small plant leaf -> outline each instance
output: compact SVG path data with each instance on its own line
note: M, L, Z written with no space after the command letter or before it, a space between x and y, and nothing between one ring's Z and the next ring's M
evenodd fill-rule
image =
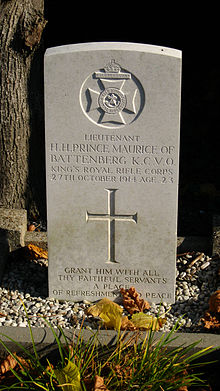
M103 320L106 327L108 328L112 328L117 330L120 328L121 324L122 313L123 311L121 307L117 304L106 298L103 299L99 301L99 302L88 309L87 312L88 315L98 316Z
M79 370L77 366L72 362L68 360L68 363L64 368L60 369L54 369L54 373L63 391L81 391L80 376Z
M140 313L133 314L131 320L135 327L139 329L144 329L148 330L151 328L153 329L151 330L158 331L166 322L166 318L158 318L151 315L149 315L140 312Z

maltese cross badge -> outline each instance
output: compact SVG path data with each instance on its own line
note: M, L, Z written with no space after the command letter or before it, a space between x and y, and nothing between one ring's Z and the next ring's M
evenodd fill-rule
M111 62L101 70L96 71L85 80L81 88L80 95L80 102L82 110L89 120L100 126L108 128L119 127L129 124L137 118L142 110L144 103L144 94L142 86L136 77L127 71L121 69L121 66L114 61L116 60L111 60Z

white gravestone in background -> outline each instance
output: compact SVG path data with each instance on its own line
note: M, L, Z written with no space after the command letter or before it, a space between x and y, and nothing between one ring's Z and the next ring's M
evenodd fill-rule
M113 300L117 298L121 287L127 288L134 286L143 297L151 302L174 302L175 281L179 141L181 72L181 52L174 49L141 44L103 42L72 45L47 49L45 57L45 97L47 188L49 265L49 296L75 301L86 299L92 301L107 297Z

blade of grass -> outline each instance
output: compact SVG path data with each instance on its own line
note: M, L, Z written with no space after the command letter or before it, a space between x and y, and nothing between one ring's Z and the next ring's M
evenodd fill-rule
M94 343L91 345L89 346L92 346L91 351L88 351L86 356L88 356L84 358L83 364L83 368L81 370L81 375L82 377L84 373L90 364L92 359L95 358L94 352L95 348L96 347Z
M33 384L42 389L45 391L49 391L48 387L46 388L38 383L37 382L33 382ZM53 387L53 389L54 389L54 388Z
M12 368L10 368L10 370L13 374L18 380L20 383L20 385L26 382L24 380L21 376L20 378L19 374Z
M12 352L11 351L3 341L0 341L0 342L6 350L14 359L17 363L21 366L25 373L29 374L28 375L31 379L32 381L33 379L31 375L29 370L27 373L27 368L25 368L25 367L22 362L23 361L20 361L18 357ZM12 368L9 369L12 370Z
M20 298L22 304L26 315L29 329L31 339L32 343L32 345L36 361L37 361L39 365L40 363L39 357L36 349L36 348L31 326L29 317L27 311L26 307L22 299Z
M213 348L213 346L208 346L210 347L207 347L193 354L189 357L186 358L186 361L190 363L191 362L196 359L198 359L207 355L213 352L217 350L215 349L219 349L219 347L217 348Z
M57 334L52 326L48 320L44 318L44 320L48 326L51 330L56 341L60 355L62 364L63 367L65 365L64 361L65 361L63 353L62 345L60 339L57 335Z

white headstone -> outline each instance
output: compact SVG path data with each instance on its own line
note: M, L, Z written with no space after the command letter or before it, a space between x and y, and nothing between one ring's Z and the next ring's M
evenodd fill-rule
M65 46L47 49L45 57L45 92L48 232L49 260L49 295L56 298L77 301L85 299L92 301L107 297L113 300L119 295L120 288L134 286L143 297L151 302L174 302L175 283L178 176L181 76L181 51L170 48L131 43L100 42Z

